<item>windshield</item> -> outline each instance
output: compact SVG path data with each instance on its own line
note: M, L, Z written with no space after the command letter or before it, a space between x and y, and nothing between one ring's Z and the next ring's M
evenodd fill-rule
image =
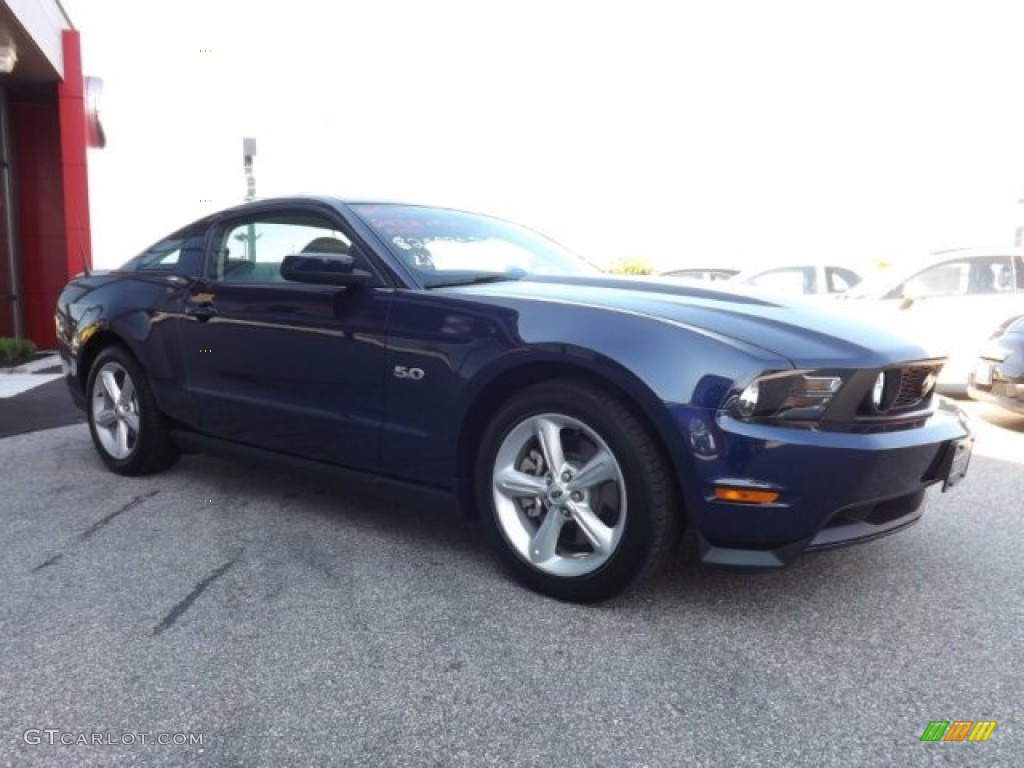
M426 287L434 287L521 278L530 275L584 275L601 274L599 269L550 240L526 228L492 217L446 209L394 204L357 204L349 207L380 237L392 253L416 273Z
M861 281L838 296L850 298L882 298L889 297L902 283L927 267L927 263L902 266L868 274Z

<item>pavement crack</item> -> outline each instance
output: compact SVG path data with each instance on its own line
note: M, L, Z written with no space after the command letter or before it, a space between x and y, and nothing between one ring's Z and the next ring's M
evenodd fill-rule
M50 557L38 565L32 568L32 572L36 572L55 564L64 556L61 552Z
M137 496L118 509L102 518L93 524L78 536L78 542L82 542L88 539L104 526L123 513L139 505L158 494L160 490L154 490L145 494ZM53 565L62 559L64 553L60 552L51 556L30 570L34 573Z
M159 490L155 490L148 493L136 497L117 510L105 516L91 526L79 536L79 541L84 541L92 536L101 528L109 523L115 518L121 514L141 504L159 493Z
M156 636L172 626L188 609L197 598L215 581L225 574L232 565L237 561L237 557L222 565L196 584L190 593L176 605L170 611L152 631L152 636Z

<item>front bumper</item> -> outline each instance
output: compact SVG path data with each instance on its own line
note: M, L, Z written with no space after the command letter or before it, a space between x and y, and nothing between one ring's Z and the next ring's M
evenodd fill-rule
M974 433L964 412L952 401L937 397L935 413L921 426L897 431L863 434L820 431L743 423L723 413L681 414L695 460L698 488L686 492L690 526L696 534L703 562L750 567L777 567L786 565L806 551L839 547L867 541L904 529L921 518L927 487L944 482L955 458L960 464L969 459ZM755 504L716 499L715 488L724 486L771 489L780 495L775 502Z
M1024 414L1024 382L1016 385L1012 394L1004 393L1007 391L994 388L985 389L969 386L967 391L970 398L981 402L985 402L1017 413Z
M68 350L65 345L60 345L58 349L64 381L67 387L73 403L80 409L86 411L86 400L84 391L77 373L77 363L75 359Z
M1002 408L1019 413L1024 414L1024 368L1019 355L1002 361L990 360L982 358L976 365L969 378L967 393L972 399L996 405Z

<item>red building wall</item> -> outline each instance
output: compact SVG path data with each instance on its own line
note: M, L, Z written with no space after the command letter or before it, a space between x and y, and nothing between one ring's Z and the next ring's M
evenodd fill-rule
M14 196L17 215L17 248L21 277L25 335L43 349L55 348L53 314L56 298L67 279L91 263L91 255L86 158L86 127L84 93L78 31L63 32L64 80L56 86L40 86L36 91L11 98L9 113L14 172Z
M64 182L63 192L65 229L67 238L65 260L67 276L72 276L92 264L86 151L87 145L87 127L84 80L82 72L79 32L72 30L63 32L64 79L57 87L61 142L61 159Z
M15 101L10 104L10 126L14 157L14 193L16 217L16 252L21 274L21 306L26 336L43 349L52 348L55 342L52 318L52 302L67 276L66 263L67 241L64 229L64 183L60 154L60 131L56 98L49 103Z

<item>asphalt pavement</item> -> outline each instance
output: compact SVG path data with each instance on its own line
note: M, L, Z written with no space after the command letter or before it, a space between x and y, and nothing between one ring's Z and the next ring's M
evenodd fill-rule
M1019 768L1024 750L1024 685L1020 499L1024 491L1024 418L986 416L968 479L948 494L934 494L922 523L898 535L859 547L805 557L787 570L756 573L716 570L681 560L650 585L608 603L587 607L562 604L521 589L498 568L477 528L450 511L193 454L163 476L123 479L103 470L82 424L0 440L0 585L0 766L509 766L1001 766ZM990 720L998 722L987 743L920 741L933 720Z
M0 369L0 438L39 430L50 429L86 421L84 413L74 405L60 372L59 360L55 354L49 354L29 365L11 369Z

